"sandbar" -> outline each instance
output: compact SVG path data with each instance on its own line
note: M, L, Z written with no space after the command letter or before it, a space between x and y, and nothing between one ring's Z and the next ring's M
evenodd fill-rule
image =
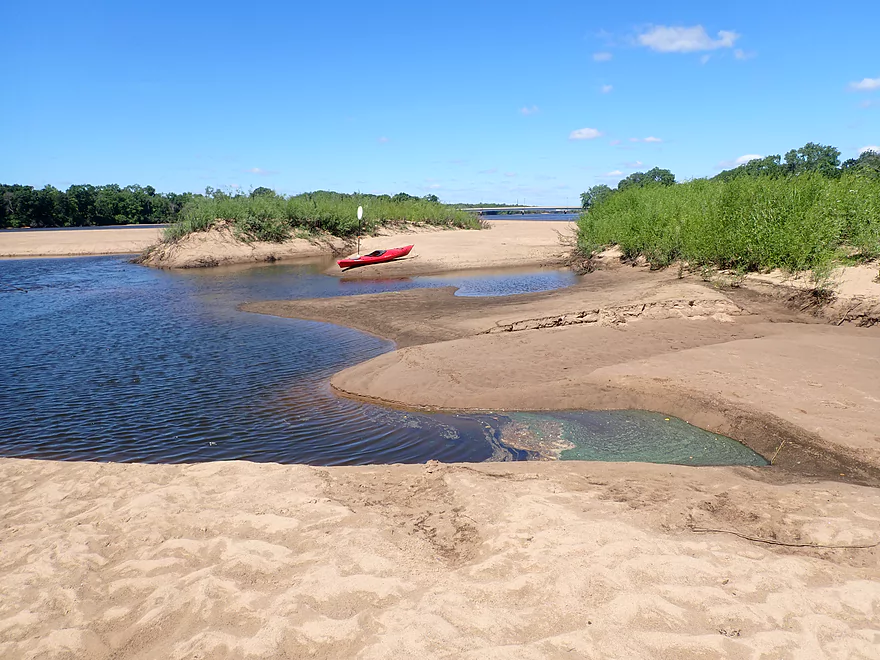
M805 292L774 283L721 287L694 276L619 264L613 258L570 289L502 298L462 298L450 288L320 300L260 302L243 306L248 311L344 324L394 340L398 349L333 376L338 393L401 407L493 410L638 407L667 412L747 443L774 462L769 468L704 468L626 463L549 462L318 467L228 462L183 466L132 465L0 459L0 655L4 658L613 658L880 657L880 393L880 342L870 290L859 294L860 313L843 297L831 316ZM443 232L411 262L394 265L386 276L404 276L447 265L458 238L502 236L493 229L485 232ZM564 250L544 232L543 247L512 247L526 265L557 267ZM487 264L474 256L456 262L461 269ZM462 245L461 254L479 255L480 247Z
M121 254L138 254L159 240L164 229L148 225L137 225L123 228L108 228L4 231L0 229L0 257L52 257Z

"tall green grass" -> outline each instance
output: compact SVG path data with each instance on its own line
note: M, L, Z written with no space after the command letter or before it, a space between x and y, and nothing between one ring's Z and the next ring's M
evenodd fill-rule
M655 267L663 267L679 259L696 266L710 266L748 271L779 268L791 271L813 270L826 272L835 259L845 253L870 259L880 256L880 181L850 174L830 179L814 172L786 178L741 177L728 181L696 180L671 186L651 186L627 189L614 194L582 215L578 222L578 245L588 253L616 243L628 258L643 256Z
M370 233L381 226L398 223L430 224L439 226L480 229L479 220L473 215L441 203L417 198L393 200L386 196L350 195L328 192L316 192L287 197L276 195L237 196L217 195L213 197L197 197L188 202L181 211L179 220L168 227L165 234L166 240L173 241L193 232L208 230L219 222L226 221L240 239L278 242L288 239L296 230L311 233L326 233L341 237L352 236L358 231L357 206L364 206L364 218L360 225L362 233Z

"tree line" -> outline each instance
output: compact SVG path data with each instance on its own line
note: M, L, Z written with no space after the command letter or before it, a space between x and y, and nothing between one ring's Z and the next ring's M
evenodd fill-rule
M859 157L840 162L840 151L835 147L811 142L798 149L792 149L784 155L773 155L751 160L734 168L723 171L709 180L716 181L729 181L742 177L760 177L783 178L809 173L815 173L830 178L840 177L844 172L880 179L880 153L869 151L862 152ZM670 186L676 183L675 176L671 171L655 167L647 172L636 172L619 181L615 190L604 184L595 185L581 195L582 207L586 210L606 200L616 193L633 187L638 188L655 185Z
M65 192L50 185L37 190L33 186L0 184L0 228L35 227L33 228L165 223L174 221L185 204L194 197L192 193L159 193L151 186L130 185L123 187L116 184L98 186L90 185L71 185Z
M37 190L33 186L0 184L0 228L16 228L25 227L38 228L141 224L173 223L179 219L182 211L187 204L199 199L222 199L280 197L274 190L260 186L252 191L226 190L207 187L204 193L158 193L153 186L130 185L125 187L115 184L97 186L91 185L71 185L65 192L50 185ZM398 203L420 200L438 203L437 195L417 197L402 192L394 195L365 195L359 196ZM332 197L347 198L353 195L323 191L305 195L321 195L325 198Z

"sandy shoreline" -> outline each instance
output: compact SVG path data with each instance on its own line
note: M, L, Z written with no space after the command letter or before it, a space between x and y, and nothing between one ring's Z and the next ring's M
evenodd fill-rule
M361 239L361 253L401 245L416 244L409 258L364 269L350 269L343 272L334 265L327 270L329 274L351 279L397 277L472 269L556 266L565 260L568 250L559 239L571 239L574 223L567 221L529 221L491 220L486 230L445 230L430 226L382 229L376 236L366 236ZM354 242L327 236L308 239L293 239L280 243L238 241L226 227L192 234L177 243L157 246L144 261L145 265L163 268L193 268L249 264L319 257L344 256L354 251ZM142 253L160 240L163 229L147 226L129 228L44 230L0 233L0 258L97 255Z
M147 225L121 228L40 230L30 231L0 231L0 258L12 258L102 255L139 253L159 240L163 229Z
M575 287L553 292L494 299L456 298L452 289L411 291L329 300L270 301L243 305L249 311L348 325L395 341L399 349L337 373L330 381L337 393L374 403L412 409L487 410L642 409L675 415L710 431L733 437L774 462L775 471L880 486L880 378L880 328L848 324L830 326L821 318L777 298L789 293L775 289L776 298L747 288L721 291L695 278L679 278L675 272L613 266L588 275Z
M376 236L361 236L359 253L364 254L375 250L414 244L414 248L408 257L389 263L343 271L333 264L326 273L351 279L397 277L479 268L556 265L563 262L568 252L560 241L560 236L571 236L574 224L567 221L526 221L492 220L489 229L477 230L444 229L433 226L390 227L381 229ZM175 244L163 245L152 251L144 261L145 265L163 268L187 268L285 260L318 255L348 256L355 253L356 244L353 238L346 241L332 237L305 239L293 239L280 243L253 242L244 243L236 239L228 228L222 228L191 234Z
M742 440L775 462L771 468L713 468L574 462L402 465L332 468L232 462L182 466L129 465L0 459L0 657L7 658L671 658L880 658L880 398L880 327L859 327L875 304L872 290L858 289L841 303L849 311L858 295L863 313L830 317L798 293L764 283L723 290L694 278L609 264L567 290L494 299L455 297L451 288L320 300L278 301L244 305L248 311L344 324L395 340L399 349L338 373L331 383L348 395L405 406L480 409L653 408ZM420 258L362 276L400 277L434 268L468 268L510 258L534 266L557 263L563 251L553 228L513 221L504 231L438 233L418 237ZM535 232L509 251L489 250L519 233Z

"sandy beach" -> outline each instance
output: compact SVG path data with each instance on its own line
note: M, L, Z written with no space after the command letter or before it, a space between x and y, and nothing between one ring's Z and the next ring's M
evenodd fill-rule
M624 265L611 253L575 286L557 291L500 298L458 298L451 288L326 299L248 303L245 311L343 324L396 341L398 349L333 375L331 385L339 394L407 408L525 410L641 408L663 412L741 441L773 461L765 468L698 468L628 463L561 462L403 465L333 468L228 462L183 466L128 465L0 459L0 581L0 657L16 658L880 658L880 328L874 326L879 284L857 275L831 305L819 304L802 287L766 280L728 288L692 275ZM419 233L413 258L356 275L382 277L516 265L558 267L567 253L554 223L501 221L488 231ZM405 236L370 238L365 250Z
M70 229L14 231L0 231L0 257L50 257L118 254L138 254L159 240L163 229L148 225L138 225L121 228Z
M535 221L491 220L488 229L480 230L445 229L430 225L389 227L380 229L375 236L362 236L360 240L360 255L374 250L415 244L414 248L407 258L365 269L349 269L344 272L334 265L328 269L328 274L351 278L376 278L447 272L453 270L493 267L543 266L562 263L569 252L560 240L561 236L570 239L575 228L572 221ZM355 238L344 240L331 237L295 238L279 243L256 242L246 243L239 241L227 227L220 226L209 231L191 234L176 243L157 246L143 262L147 265L162 268L188 268L286 260L323 255L342 257L356 254Z
M183 466L80 464L1 460L3 525L0 655L5 658L707 658L877 658L880 645L880 583L877 578L880 507L876 489L829 483L775 485L754 479L754 470L584 463L387 466L329 469L234 462Z

